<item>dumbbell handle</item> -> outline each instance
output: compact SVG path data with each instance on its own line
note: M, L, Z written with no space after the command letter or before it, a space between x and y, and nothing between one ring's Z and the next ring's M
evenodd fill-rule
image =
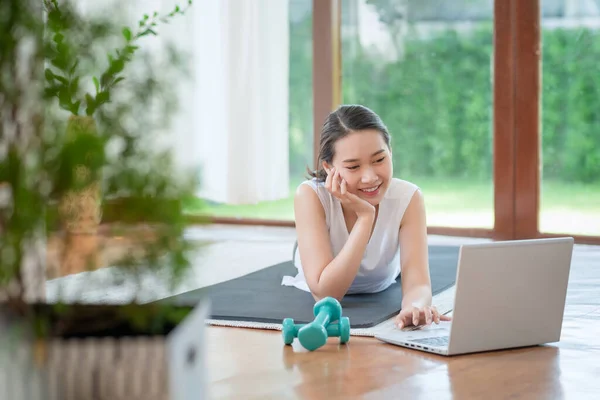
M317 325L321 325L325 327L329 324L331 315L331 310L329 310L329 307L323 307L319 312L312 323L316 324Z
M339 323L330 323L326 328L326 329L328 336L333 336L331 337L339 336L340 334L340 328ZM307 324L294 324L294 336L297 336L297 332L304 326Z
M332 323L334 324L329 324L326 329L327 329L328 336L340 337L340 327L339 323Z

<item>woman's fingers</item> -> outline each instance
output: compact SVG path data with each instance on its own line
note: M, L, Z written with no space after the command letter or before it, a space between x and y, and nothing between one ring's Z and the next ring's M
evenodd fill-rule
M411 309L402 309L396 317L394 322L398 328L398 329L402 329L406 327L406 326L410 326L413 321L414 313L415 309L413 308ZM417 316L418 314L418 310L416 310L417 312Z
M421 313L419 309L415 307L413 307L412 314L412 322L414 326L419 326L420 316Z
M431 307L434 314L434 319L436 323L439 323L441 321L451 321L452 319L451 317L443 314L440 314L436 307L434 306Z
M439 324L440 320L440 315L436 307L434 306L431 307L433 322L436 322L434 323Z
M401 311L396 318L395 322L399 329L403 329L404 327L412 325L417 326L419 325L421 317L421 309L414 307L409 308L401 310Z
M439 313L439 312L435 306L421 308L415 307L411 307L407 309L402 309L395 319L395 324L401 329L411 325L418 326L424 324L429 325L434 322L438 324L442 321L452 321L451 317Z
M327 175L325 182L325 188L329 191L331 190L332 174L332 170L326 169Z
M426 307L424 311L425 317L425 322L428 326L429 325L432 323L433 317L433 307Z
M404 309L400 311L395 320L396 324L400 330L407 326L411 325L412 313L412 312L413 311Z
M398 324L397 324L399 329L402 329L408 326L412 326L411 321L412 317L411 314L405 314L407 315L403 315Z
M344 196L346 195L347 191L347 185L345 180L343 178L340 187L341 195Z
M402 312L401 312L396 316L395 321L395 323L398 328L401 329L404 327L404 324Z
M336 170L333 175L332 180L331 186L331 190L333 194L337 194L337 193L339 189L339 185L338 181L339 177L339 172Z

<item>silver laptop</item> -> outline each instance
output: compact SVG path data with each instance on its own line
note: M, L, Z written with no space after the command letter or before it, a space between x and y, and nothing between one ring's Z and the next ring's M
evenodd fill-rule
M462 245L459 252L452 320L423 327L408 327L404 329L391 328L376 334L376 338L385 342L405 347L449 356L470 353L530 346L560 341L561 330L574 241L572 237L505 241Z

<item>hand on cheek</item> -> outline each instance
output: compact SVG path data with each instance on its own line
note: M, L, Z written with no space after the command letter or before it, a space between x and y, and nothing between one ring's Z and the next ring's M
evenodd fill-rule
M340 183L344 180L345 180L347 185L348 185L348 182L346 178L345 173L343 170L343 169L338 170L341 172L339 172L340 178Z
M335 171L339 172L338 173L338 184L341 185L342 181L346 181L346 185L349 190L351 186L349 182L348 181L348 171L344 168L341 166L337 166L339 167L335 167Z
M325 167L325 171L326 171L328 175L332 175L332 184L334 179L336 180L337 185L341 185L342 181L345 178L342 174L342 170L332 165L330 165Z
M326 167L327 176L325 183L325 187L330 193L341 201L343 205L347 206L351 210L355 211L359 218L362 216L373 219L375 213L375 209L373 205L360 198L349 190L348 183L344 180L339 171L334 168L330 169Z

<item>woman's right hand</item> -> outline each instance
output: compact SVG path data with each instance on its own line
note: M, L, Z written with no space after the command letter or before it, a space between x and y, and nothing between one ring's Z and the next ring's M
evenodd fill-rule
M355 212L358 217L366 217L373 218L375 215L375 207L367 201L348 191L346 182L335 168L329 169L326 168L327 176L325 183L326 189L334 196L339 199L346 208Z

